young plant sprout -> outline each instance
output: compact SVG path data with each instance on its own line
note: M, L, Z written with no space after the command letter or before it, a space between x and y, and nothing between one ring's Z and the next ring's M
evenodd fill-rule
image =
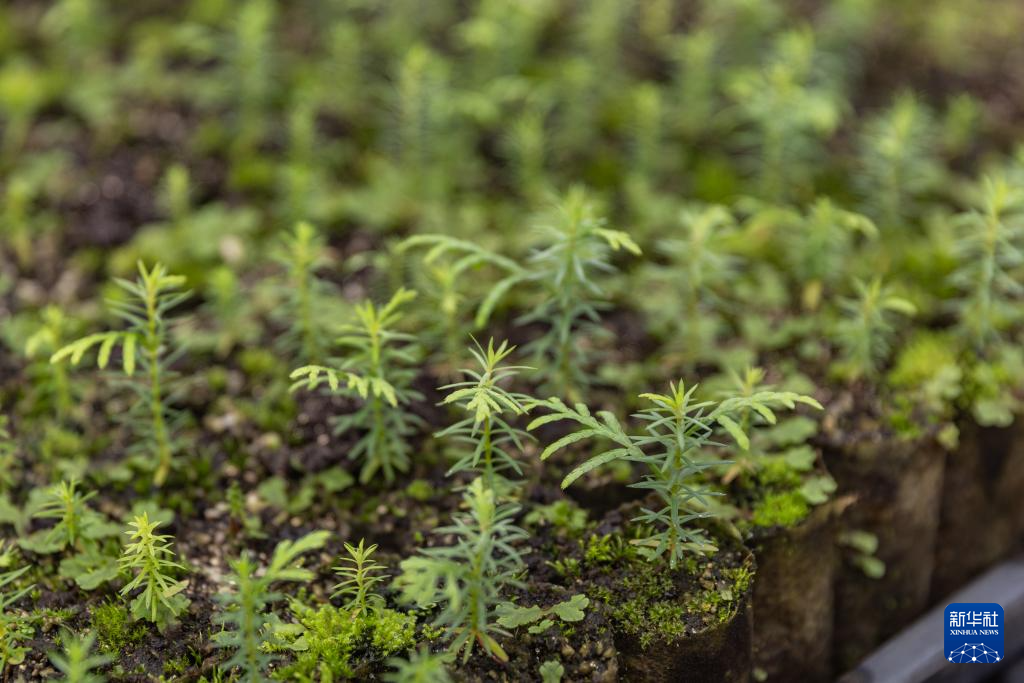
M106 680L103 676L92 671L111 662L113 658L106 654L92 654L92 649L96 640L95 634L80 636L66 630L60 635L64 651L60 653L50 652L49 658L54 667L64 675L62 683L101 683Z
M329 331L322 308L322 302L333 293L329 285L316 276L316 270L325 264L325 241L309 223L300 222L284 240L274 256L285 272L285 279L277 286L285 303L280 318L289 327L279 340L282 348L310 363L322 361L328 345Z
M188 584L188 580L175 580L172 573L185 570L184 566L174 561L174 553L170 548L172 536L153 533L161 522L149 520L148 512L144 512L128 524L133 529L126 532L131 541L125 546L120 562L123 569L135 576L121 590L122 596L127 596L137 589L143 589L131 602L131 613L137 619L150 621L162 630L176 619L190 604L190 600L181 594Z
M411 237L403 241L398 248L400 252L426 247L422 259L427 296L433 301L433 310L441 312L441 317L433 316L435 336L442 339L449 359L454 359L468 331L464 317L469 287L465 286L470 272L486 265L506 273L517 273L522 271L517 262L487 250L471 242L444 235L424 234ZM478 305L475 321L476 328L485 325L504 290L494 288Z
M1020 302L1024 289L1018 276L1024 258L1024 189L1016 186L1004 175L984 178L979 189L976 207L956 217L960 235L956 245L957 267L950 281L961 294L955 305L960 316L961 326L973 347L980 352L999 338L1011 324L1020 320Z
M692 366L705 350L715 348L714 337L721 324L722 295L735 273L740 260L735 252L736 222L729 210L721 205L689 207L679 212L678 238L663 239L657 245L658 251L669 259L666 265L649 264L648 270L652 279L669 287L667 295L680 297L682 303L681 310L667 310L655 303L662 298L653 296L641 301L641 305L650 311L653 324L671 330L669 334L681 342L673 349L686 367Z
M95 491L83 494L77 490L78 481L72 479L68 481L63 481L53 486L33 516L39 519L54 519L59 521L45 535L45 545L59 550L77 547L87 529L96 523L98 515L86 505L87 501L95 496Z
M98 347L97 364L100 369L106 368L115 345L121 346L123 374L130 378L134 377L137 364L146 380L130 384L138 397L127 419L140 439L134 450L143 451L152 457L154 470L153 484L160 487L169 475L176 446L171 430L177 415L167 403L173 392L175 375L170 369L171 362L182 352L181 348L172 351L170 329L175 321L168 313L188 297L188 292L181 290L185 283L184 277L168 274L160 263L150 268L138 262L139 277L133 282L121 279L115 281L127 294L126 301L111 301L110 305L116 315L128 324L127 330L102 332L86 336L59 349L51 358L52 364L68 359L72 365L77 365L92 347Z
M0 673L6 673L6 666L21 664L30 648L19 643L33 638L35 629L29 625L22 614L16 614L8 609L31 592L35 586L31 584L9 592L4 589L20 579L32 567L26 566L20 568L0 573Z
M383 680L389 683L452 683L452 678L448 671L447 665L451 658L448 653L438 654L432 654L426 646L409 653L408 660L397 657L389 658L385 663L394 670L384 674Z
M359 480L366 483L380 470L388 482L394 481L396 472L406 472L409 467L409 447L407 439L420 420L405 409L406 405L423 397L410 387L414 374L411 366L415 361L412 343L414 337L395 330L402 318L401 308L416 298L416 292L400 288L386 304L380 307L367 300L355 308L357 322L341 326L342 334L337 343L349 353L335 369L320 365L303 366L292 372L293 388L316 389L326 381L331 391L337 393L355 391L363 400L363 404L355 413L335 418L335 433L339 434L355 429L365 432L348 454L351 459L364 458Z
M836 324L835 336L841 347L842 359L837 369L850 379L877 375L882 364L888 356L895 327L892 320L894 313L912 317L917 311L912 303L892 293L891 289L883 284L881 278L875 278L870 281L854 280L857 297L842 299L839 304L845 316Z
M70 325L69 319L58 306L51 305L42 310L40 327L25 341L25 355L33 359L43 354L43 360L64 346ZM35 380L43 395L43 401L51 405L58 419L63 420L71 410L73 394L67 368L62 364L49 363L35 372Z
M469 380L440 387L450 391L441 404L457 404L471 415L435 435L439 438L450 437L471 447L448 471L449 476L458 472L469 471L481 474L489 490L501 492L509 487L500 473L510 471L521 477L522 469L510 450L522 452L524 441L533 437L509 424L509 419L526 414L525 404L532 400L524 394L511 392L500 385L528 368L501 364L516 348L503 341L496 349L492 338L485 351L478 343L470 351L480 366L480 370L464 369ZM506 485L499 486L499 476Z
M271 28L275 22L276 4L267 0L246 0L240 7L233 27L234 31L231 42L230 58L225 62L226 74L226 83L230 84L237 109L237 118L234 129L235 135L230 149L232 158L239 167L235 169L236 173L255 156L255 150L265 135L268 118L266 114L271 93L270 86L276 79L271 75L273 50Z
M303 565L302 554L322 548L328 537L328 532L318 531L306 535L294 541L284 540L276 546L269 565L262 574L251 556L246 552L230 563L233 574L228 578L236 590L218 594L215 599L226 609L213 619L227 628L214 636L216 646L236 651L224 665L226 670L238 668L240 672L239 680L249 683L257 683L266 680L264 672L275 656L268 647L270 637L264 626L269 606L285 597L271 588L278 582L309 582L315 575Z
M750 143L756 150L758 184L762 198L774 201L782 200L805 193L810 189L814 174L814 161L820 154L821 140L832 133L839 121L840 103L831 83L820 74L821 56L816 48L814 34L808 29L799 29L780 34L768 61L760 70L743 70L728 83L728 92L751 127Z
M508 634L496 624L496 608L506 600L503 596L505 589L522 585L517 577L523 567L521 555L513 544L526 538L526 533L511 522L520 509L514 504L497 505L494 491L486 487L482 479L477 479L467 489L463 497L470 512L455 516L454 525L437 529L436 534L452 534L456 539L454 546L421 549L420 555L404 560L401 564L402 574L397 578L405 598L421 607L437 604L441 609L434 623L444 628L450 642L449 651L462 654L462 662L467 661L477 644L487 653L502 661L508 661L508 655L494 638L495 634Z
M792 409L798 402L821 408L815 399L792 392L766 391L714 400L700 401L695 398L696 385L688 388L681 382L671 385L668 394L641 394L652 405L634 416L644 424L643 432L634 435L628 434L611 411L601 411L594 415L581 402L571 408L556 397L537 403L552 413L534 419L528 427L531 431L543 425L566 420L582 427L546 446L540 457L545 460L557 451L586 439L603 439L612 444L572 470L561 482L564 489L590 471L614 461L636 462L648 466L642 479L629 486L654 492L664 505L658 510L644 509L634 520L655 530L650 536L635 541L652 561L664 555L674 569L688 552L705 553L714 549L705 532L692 522L714 515L710 508L710 498L719 495L699 482L701 472L723 465L721 458L708 452L720 444L714 440L717 431L724 430L741 449L749 448L749 428L737 421L737 416L747 409L753 409L769 423L776 422L775 410L781 407Z
M533 312L522 317L518 323L544 322L547 326L545 334L531 343L526 350L537 358L538 367L550 373L550 385L561 394L576 396L589 382L586 370L588 359L583 345L579 344L577 334L585 330L590 333L599 333L599 310L605 306L604 291L595 280L598 275L615 271L609 260L611 251L623 249L635 255L641 254L639 246L623 231L607 229L583 189L576 186L567 193L551 219L540 224L539 229L543 246L530 257L527 267L528 278L544 287L544 299Z
M344 547L349 556L341 560L351 566L339 565L334 570L343 580L333 587L332 597L342 597L346 599L344 609L352 613L353 617L380 609L384 604L384 598L374 591L375 586L387 580L387 576L380 573L387 569L372 558L378 547L375 543L366 548L362 538L357 547L345 542Z
M806 211L784 210L777 218L783 232L783 259L790 275L800 287L800 298L803 309L812 312L820 308L822 300L830 296L840 284L845 284L848 278L849 255L856 247L859 239L873 239L879 234L875 224L866 216L843 209L827 198L816 199ZM778 209L767 209L773 213L778 213Z
M938 133L927 108L913 94L903 93L896 98L890 107L867 122L862 135L860 155L864 173L858 177L870 213L887 229L901 227L908 216L917 214L915 205L919 197L933 187L939 178L935 141Z

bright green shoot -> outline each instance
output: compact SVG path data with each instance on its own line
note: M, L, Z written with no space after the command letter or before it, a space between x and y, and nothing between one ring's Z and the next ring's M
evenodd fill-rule
M571 471L561 483L564 489L589 472L614 461L638 462L647 466L647 471L641 480L629 486L654 492L662 503L661 509L645 509L633 520L654 529L648 537L634 541L654 560L665 554L674 569L688 552L704 553L714 549L703 530L693 524L698 520L712 516L710 500L716 494L701 483L701 473L724 464L719 454L711 450L722 445L714 439L717 432L725 431L742 450L750 447L749 425L742 425L740 416L749 410L756 411L769 424L775 423L777 408L794 409L798 402L820 408L815 399L791 392L765 391L728 397L720 401L700 401L695 398L696 385L688 387L681 382L671 385L668 394L641 394L650 406L634 416L645 425L639 434L628 434L613 413L602 410L595 415L581 402L571 408L555 397L538 403L552 413L535 419L527 428L533 430L550 423L570 420L581 428L549 444L539 456L544 460L557 451L584 440L597 439L611 444Z
M161 487L170 472L175 445L168 424L173 416L167 404L168 384L172 378L169 365L176 354L170 351L170 311L186 299L190 293L182 290L186 280L181 276L172 275L159 263L150 268L138 262L139 275L134 282L118 278L116 282L128 295L126 300L109 302L114 313L128 324L127 330L105 332L89 335L59 349L50 359L54 363L68 360L76 366L91 349L98 348L97 364L100 369L106 369L115 346L120 346L122 370L126 376L133 377L137 364L146 376L144 385L132 385L139 398L130 418L142 442L140 446L150 454L155 462L154 484Z
M835 336L841 347L842 359L837 369L844 375L851 379L877 375L883 363L888 357L895 328L893 321L893 315L913 316L916 312L915 306L909 301L894 294L890 288L884 285L880 278L875 278L870 281L855 280L856 297L842 299L839 304L845 316L836 325Z
M1020 320L1020 301L1024 291L1018 273L1024 259L1024 189L1014 186L1005 176L986 177L981 184L976 206L957 217L961 235L956 245L956 254L959 265L952 277L952 284L963 294L957 302L961 325L966 337L981 352L1013 323Z
M318 389L325 381L332 392L346 393L354 390L363 400L363 404L356 412L335 419L335 433L340 434L355 428L365 433L349 453L349 457L365 459L359 478L364 483L371 480L377 472L382 472L388 482L394 481L396 472L405 472L409 469L408 439L419 419L404 409L407 404L423 397L410 387L414 376L413 365L416 361L412 343L416 338L395 329L403 318L402 307L416 298L416 292L400 288L385 305L379 307L367 300L355 308L356 321L343 326L338 343L347 353L337 368L322 366L305 366L294 370L290 377L295 381L293 388Z
M96 638L95 634L80 636L66 630L60 635L63 646L63 653L50 652L49 656L51 663L65 676L59 680L63 683L101 683L107 679L101 675L92 671L111 662L113 657L103 654L91 654Z
M284 240L275 258L285 271L285 279L280 288L285 304L282 317L288 328L280 341L285 349L300 356L303 361L312 363L323 359L328 336L320 303L330 291L327 284L316 276L316 270L326 263L324 239L310 223L300 222Z
M477 347L469 349L479 365L479 370L463 369L469 380L440 387L450 391L441 404L457 404L470 415L435 435L439 438L449 437L472 447L448 471L449 476L457 472L468 471L481 472L489 489L496 490L498 473L511 470L521 477L521 467L510 451L522 452L524 441L533 437L509 424L509 419L527 413L526 403L532 400L527 395L512 392L501 386L523 370L529 370L524 366L501 365L516 349L504 340L496 349L492 338L486 350L473 340Z
M516 322L524 324L540 321L548 325L546 333L529 345L527 351L538 359L537 366L551 378L550 384L559 393L576 397L589 382L585 369L588 361L583 345L579 344L576 333L583 328L598 332L599 310L606 306L605 293L596 280L615 270L610 261L610 252L622 249L638 256L642 251L626 232L604 228L605 221L597 215L596 208L582 188L576 186L567 193L549 220L544 221L538 226L542 246L530 256L525 275L513 275L498 287L512 288L516 279L536 282L544 288L544 298L534 311Z
M456 539L455 545L422 549L419 555L401 562L402 574L397 578L406 599L422 607L436 604L442 607L434 624L444 627L451 642L449 649L454 653L462 653L463 662L467 661L477 643L490 655L502 661L508 661L508 656L495 638L495 634L508 634L496 624L496 607L504 602L503 593L506 588L522 585L517 578L523 568L523 560L513 544L526 538L526 533L511 523L519 509L517 505L497 505L494 492L478 478L468 487L464 496L469 513L455 517L454 525L437 529L437 534L452 534Z
M341 559L344 564L338 566L333 570L343 579L333 587L332 597L342 597L346 599L344 607L354 617L366 612L374 612L384 607L384 598L374 591L375 587L387 580L387 576L380 573L387 569L372 557L378 547L375 543L366 548L362 538L357 547L345 542L344 547L349 556Z
M329 536L326 531L316 531L294 540L281 541L276 547L268 567L261 574L256 561L246 552L230 563L233 572L228 578L236 590L217 595L216 599L226 610L214 617L214 621L228 627L213 637L216 647L234 649L234 654L224 665L227 670L237 667L240 671L239 680L249 683L260 683L268 679L263 672L275 657L267 645L268 635L264 627L269 606L285 596L272 590L273 584L280 582L309 582L315 574L304 566L302 554L322 548Z
M32 516L41 519L57 519L57 524L51 528L46 537L46 544L60 549L77 547L83 533L97 516L85 503L95 495L94 491L84 494L80 493L77 488L78 482L74 479L54 484L43 503Z
M141 587L141 592L131 602L131 612L136 619L145 619L157 625L161 630L176 619L179 614L187 607L190 601L181 594L188 584L187 580L177 580L172 577L172 573L185 570L184 566L174 561L174 553L170 548L172 537L155 533L155 529L161 524L157 521L150 522L147 511L128 524L133 529L126 532L131 541L125 546L120 562L122 569L134 574L134 578L122 588L121 593L124 597Z

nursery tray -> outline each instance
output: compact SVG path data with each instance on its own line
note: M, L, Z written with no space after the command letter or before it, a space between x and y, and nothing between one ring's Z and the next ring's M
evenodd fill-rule
M1024 554L998 565L930 610L910 626L862 661L857 667L840 678L838 683L968 683L978 681L997 683L1024 683ZM1004 644L1005 654L1003 661L997 664L974 665L949 663L942 657L944 608L952 602L998 602L1005 610Z

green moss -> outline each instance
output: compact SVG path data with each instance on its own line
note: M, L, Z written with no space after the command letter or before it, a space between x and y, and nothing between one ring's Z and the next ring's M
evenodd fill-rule
M144 625L140 623L133 623L126 608L122 604L114 603L107 603L94 608L91 615L92 627L97 635L98 646L101 652L120 655L124 647L140 643L147 633Z
M414 479L407 487L405 491L410 498L419 502L425 502L431 498L434 494L434 489L428 481L421 479Z
M632 559L635 555L634 548L620 535L612 534L595 535L588 538L584 546L584 562L589 565L618 563L619 561Z
M415 628L415 617L392 610L385 609L374 615L373 632L371 643L374 650L382 656L387 656L399 651L410 648L414 644Z
M244 373L252 378L268 378L277 377L287 373L287 369L276 355L267 349L257 348L246 348L239 353L239 363Z
M431 624L423 624L421 631L422 638L428 641L437 641L445 635L446 629L441 626L435 626Z
M760 466L757 473L758 484L762 487L776 489L780 488L791 489L799 488L801 484L801 473L796 470L782 458L774 457L762 457L759 462Z
M415 616L388 609L366 612L354 617L347 611L328 605L316 609L304 607L297 608L296 613L303 634L292 643L291 648L298 651L295 661L281 670L280 677L286 679L312 680L317 674L323 680L327 675L335 679L355 676L355 655L362 655L369 660L380 660L412 646L415 640Z
M810 507L804 496L797 490L768 494L758 503L753 512L752 523L756 526L767 527L780 526L787 527L795 525L807 517Z
M570 535L578 535L585 530L587 522L587 513L573 502L568 500L560 500L553 503L536 507L524 518L524 523L531 526L535 526L545 522L558 530L563 531Z
M188 667L188 660L186 656L182 656L177 658L169 659L164 662L163 672L167 675L183 675Z
M644 650L656 641L670 641L683 636L690 630L712 624L725 623L735 615L737 607L751 585L752 573L747 565L722 570L721 576L725 581L708 582L703 579L693 582L699 589L681 596L669 575L664 569L638 561L625 568L621 593L614 594L610 591L588 589L588 594L608 605L617 628L637 639ZM702 563L694 558L689 574L694 577L701 576Z

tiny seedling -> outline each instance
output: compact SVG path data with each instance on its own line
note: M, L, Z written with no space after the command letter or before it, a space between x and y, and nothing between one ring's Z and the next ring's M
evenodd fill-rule
M131 602L130 611L136 619L150 621L162 630L175 620L191 602L181 593L187 586L187 580L175 580L172 573L185 570L184 566L174 561L174 553L170 548L172 536L153 533L161 522L149 520L148 512L144 512L129 523L130 530L125 532L131 541L125 546L120 562L122 569L135 576L121 589L121 595L127 596L138 589L142 589Z
M518 576L524 566L521 554L513 545L526 537L526 532L513 525L512 520L519 511L518 506L511 504L497 505L493 491L485 487L483 479L477 479L467 489L463 497L470 512L455 516L454 525L440 528L435 532L442 535L451 534L457 539L453 546L421 549L419 555L405 560L401 564L402 574L397 578L405 598L421 607L436 605L441 608L433 624L445 628L452 653L462 653L463 662L467 661L478 643L486 653L502 661L508 661L508 656L495 638L496 634L508 635L495 621L497 606L504 603L502 595L507 588L521 585Z
M59 576L73 579L84 590L94 590L102 584L117 578L119 572L116 556L108 552L103 540L116 535L120 531L120 527L107 521L104 516L88 506L86 502L94 496L95 492L83 494L78 490L78 482L74 479L58 483L46 490L38 500L31 499L28 507L32 509L32 518L57 520L53 527L41 530L19 539L19 545L23 548L39 554L73 552L61 560L59 567Z
M344 547L349 556L341 559L345 563L334 568L334 572L344 579L333 587L332 597L343 597L346 601L343 608L351 613L353 617L365 613L374 612L384 607L384 598L375 591L375 587L387 580L387 576L380 574L386 569L372 557L378 547L375 543L366 548L362 538L357 547L345 542Z
M36 386L42 397L42 402L50 405L59 420L65 419L70 412L75 395L66 367L62 364L49 363L37 368L34 362L32 375ZM51 305L43 309L39 328L25 341L25 355L34 359L45 353L44 359L58 350L64 345L71 321L58 306ZM45 364L44 360L39 365Z
M565 673L564 666L556 660L548 660L541 664L538 670L542 683L560 683Z
M977 193L976 205L956 218L956 226L961 231L955 250L958 266L951 278L951 283L961 295L955 302L960 327L975 350L982 355L1015 322L1020 321L1020 301L1024 291L1018 275L1024 259L1024 192L1003 175L984 178Z
M230 563L232 572L228 580L236 587L233 592L217 594L216 599L225 610L213 619L227 628L212 637L217 647L235 650L234 655L224 664L226 671L236 667L240 670L239 680L254 683L265 680L264 671L276 656L265 646L269 641L265 626L268 607L285 596L270 589L277 582L308 582L314 577L313 572L303 566L302 554L322 548L328 537L328 532L318 531L306 535L294 541L286 540L277 545L266 570L260 575L256 563L247 552Z
M109 302L114 313L128 324L127 330L91 334L61 348L50 359L54 364L68 359L72 365L77 365L88 351L98 346L97 364L100 369L106 368L116 345L121 346L123 374L130 378L134 376L137 363L146 378L144 382L130 384L138 397L128 418L141 442L137 445L152 457L155 471L153 481L156 486L161 486L169 474L176 445L170 429L178 416L167 403L173 392L174 375L169 366L184 349L170 350L171 339L170 328L174 321L169 315L170 311L184 301L189 294L181 289L186 284L183 277L169 274L159 262L150 269L138 262L139 275L134 282L122 279L116 279L117 285L127 293L127 300Z
M911 302L894 294L891 289L883 284L881 278L875 278L870 281L855 280L856 298L841 299L840 304L844 317L837 322L834 335L841 348L842 356L837 371L853 380L866 376L877 376L882 364L888 357L896 328L892 320L894 313L912 317L917 311Z
M527 413L526 405L531 399L523 394L511 392L500 385L506 383L527 367L502 365L516 348L503 341L496 349L492 338L485 350L477 344L470 351L480 366L479 370L465 369L468 380L444 386L440 390L451 390L441 404L457 404L471 415L435 435L439 438L452 438L471 447L448 471L448 476L461 471L481 472L489 489L499 491L497 478L501 472L512 471L521 476L521 467L510 451L514 447L517 452L523 452L523 442L533 437L508 423L510 419Z
M392 482L397 472L407 472L409 467L409 450L408 437L421 420L404 408L412 401L422 399L422 395L411 388L416 358L412 344L414 337L395 330L402 318L401 308L416 298L416 292L400 288L385 305L378 307L368 300L356 307L356 322L344 325L338 343L348 353L335 368L318 365L303 366L292 372L293 388L316 389L325 383L333 393L356 393L363 401L363 405L351 414L335 418L335 434L341 434L353 430L363 431L363 435L349 452L350 459L362 458L364 462L359 479L365 484L381 471L387 482Z
M389 683L453 683L447 667L452 658L448 653L432 654L426 646L410 652L407 659L396 657L389 658L385 663L393 670L383 675L383 680Z
M731 212L724 206L713 205L702 207L686 207L679 212L677 236L657 242L657 251L668 259L666 264L645 264L655 286L668 286L665 294L681 297L681 308L667 309L656 302L664 300L659 296L641 298L640 303L649 313L654 326L666 328L668 336L679 340L672 350L683 360L686 367L692 366L706 350L715 348L714 339L722 324L723 294L730 285L740 263L736 252L737 223Z
M114 659L109 655L91 653L96 639L94 634L80 636L66 630L60 635L64 650L60 653L50 652L49 657L51 663L65 676L60 680L64 683L101 683L106 680L104 676L92 671L109 663Z
M12 613L9 609L12 605L24 597L33 589L34 585L25 586L7 593L5 589L13 584L31 568L26 566L18 569L0 573L0 673L6 672L9 665L16 665L22 663L30 648L19 643L34 637L34 629L22 615Z
M750 125L750 134L739 137L757 150L757 177L760 196L768 200L777 201L804 194L810 190L815 170L815 162L821 153L821 140L829 135L839 123L841 103L832 83L821 71L823 61L815 43L815 35L808 29L795 29L779 35L764 65L759 69L750 69L739 72L727 85L728 94L737 105L743 118Z
M584 332L600 335L599 311L607 305L605 292L596 280L615 270L609 260L611 252L622 249L636 255L641 253L640 248L625 231L606 229L604 220L598 216L595 207L582 188L577 187L570 190L559 204L550 219L542 221L538 227L542 246L531 255L526 266L526 274L517 277L538 283L543 288L543 299L534 311L517 320L518 325L542 322L547 326L546 333L529 344L525 351L537 358L537 366L550 380L547 384L558 393L576 397L590 382L586 369L588 360L584 345L580 344L577 334ZM516 276L511 276L496 287L512 288Z
M287 328L279 340L281 348L308 363L322 362L328 345L330 328L327 323L330 317L324 315L323 304L333 293L331 286L316 275L316 271L327 263L325 241L312 225L301 221L282 242L275 255L276 259L284 271L284 277L274 285L285 305L280 308L278 316Z
M866 122L860 140L860 161L863 171L855 176L870 214L886 229L900 228L908 217L918 214L917 200L941 179L937 156L938 147L935 143L938 132L929 110L911 92L898 95L892 105Z
M827 198L819 198L804 212L771 206L757 213L751 218L751 222L761 221L779 224L783 262L789 275L800 288L800 298L803 309L810 312L818 310L822 301L830 297L837 288L847 282L850 263L849 256L859 241L876 238L879 230L868 217L842 208Z
M514 261L490 251L472 242L445 235L426 234L412 236L401 243L398 248L400 253L415 249L427 248L422 257L425 291L434 311L440 311L441 316L432 315L427 323L433 330L436 337L442 339L448 356L453 359L457 354L468 332L464 309L468 307L465 302L474 288L469 286L471 273L486 266L506 274L520 273L523 269ZM475 324L478 328L484 326L503 293L502 289L495 287L478 303Z
M648 536L634 541L652 561L666 554L671 567L675 568L687 552L705 553L714 549L703 530L692 523L711 516L710 498L721 494L710 490L699 481L701 473L721 465L723 460L707 451L720 444L713 439L717 431L724 430L741 449L750 448L749 436L737 419L738 414L751 408L771 424L776 421L774 410L781 406L792 410L798 402L821 408L814 399L791 392L765 391L746 396L732 396L719 401L700 401L695 398L696 384L688 389L681 383L671 384L669 394L641 394L652 405L634 416L644 424L644 430L638 435L629 435L610 411L600 411L595 415L581 402L571 408L555 397L538 403L551 413L537 418L527 427L531 431L547 424L566 420L580 425L580 429L557 440L546 447L540 457L546 459L555 452L585 439L600 438L612 444L572 470L563 480L562 487L567 487L592 470L615 461L636 462L647 466L647 472L640 481L629 486L655 493L664 505L659 511L646 508L633 520L656 529Z

